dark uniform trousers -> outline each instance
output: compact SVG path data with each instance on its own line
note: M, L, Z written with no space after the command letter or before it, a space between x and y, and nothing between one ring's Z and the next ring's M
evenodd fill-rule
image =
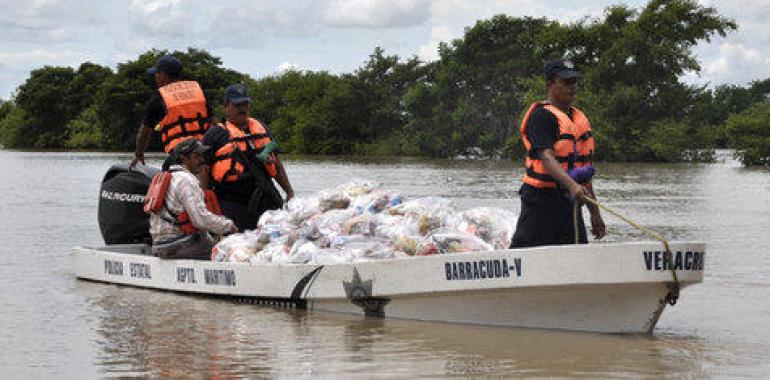
M574 244L573 202L568 192L558 189L541 189L525 184L520 188L521 210L516 229L510 248L517 248L552 245ZM582 216L582 210L578 211L578 220L579 242L587 245L587 237L585 225Z

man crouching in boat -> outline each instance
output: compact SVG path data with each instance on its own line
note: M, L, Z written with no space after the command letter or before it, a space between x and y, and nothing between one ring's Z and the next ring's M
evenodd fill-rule
M235 224L228 218L215 214L211 209L219 209L213 193L205 194L199 178L207 185L210 170L205 163L204 156L209 148L196 139L188 139L178 144L173 150L180 165L172 165L169 172L160 173L154 178L145 203L145 211L150 213L150 231L153 241L152 251L154 255L164 258L176 258L209 259L211 249L216 243L210 233L219 234L238 232Z

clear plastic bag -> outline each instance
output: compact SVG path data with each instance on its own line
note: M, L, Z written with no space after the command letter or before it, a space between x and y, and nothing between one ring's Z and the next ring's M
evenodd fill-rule
M321 214L320 199L318 195L314 196L308 197L297 197L293 198L287 203L286 208L289 214L288 218L288 222L295 225L299 225L307 219L313 216Z
M357 214L368 213L372 213L372 214L381 212L387 208L401 204L402 197L394 192L389 192L379 189L375 189L368 193L354 198L351 205L355 210Z
M317 250L312 259L311 262L315 264L337 264L341 263L352 262L354 259L349 252L333 248L322 248Z
M347 196L344 192L340 190L334 191L321 191L319 199L319 205L320 209L324 212L329 210L333 210L346 209L350 206L351 202L351 198Z
M345 184L339 186L334 190L340 191L346 196L352 199L364 194L368 194L369 193L378 186L378 184L367 180L363 179L356 178Z
M332 246L342 250L351 257L354 262L362 261L394 258L394 252L390 245L388 240L374 237L350 236L345 240L340 242L338 238L337 244L333 244Z
M288 211L284 209L279 209L275 210L268 210L263 213L260 217L258 223L258 227L262 227L266 225L281 225L288 224L289 217L290 215Z
M402 215L417 225L419 234L425 236L433 230L447 225L447 220L454 211L454 209L449 200L433 197L427 197L425 198L419 198L408 201L389 209L388 213L392 215Z
M517 215L513 212L502 209L497 209L486 207L480 207L463 211L453 216L449 224L459 231L470 233L477 236L497 249L507 249L510 245L514 233L517 220Z
M368 213L364 213L353 217L344 222L341 226L340 233L344 235L357 235L374 236L377 228L377 221L375 217Z
M254 255L266 245L264 237L260 238L259 230L254 230L230 235L216 244L212 250L211 259L218 262L242 262L247 261L249 256Z
M325 212L313 219L313 223L315 224L318 231L324 236L329 237L339 235L342 228L342 225L354 216L354 210L350 209L336 210L336 209Z
M423 255L483 251L488 251L495 250L493 246L485 242L479 237L469 233L447 228L434 230L417 245L415 255Z

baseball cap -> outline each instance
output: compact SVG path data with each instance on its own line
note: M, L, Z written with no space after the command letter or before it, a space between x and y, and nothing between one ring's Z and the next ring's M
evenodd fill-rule
M205 154L211 147L204 145L198 140L194 138L190 138L177 144L174 148L174 152L178 155L188 155L195 152L196 153Z
M224 101L229 103L238 104L251 101L246 85L240 83L238 84L233 84L227 87L224 93Z
M155 74L158 72L165 72L171 76L178 77L181 72L182 68L182 63L176 57L169 55L165 55L160 58L155 65L147 70L147 74Z
M574 64L570 61L562 59L554 59L546 63L544 67L544 72L546 79L550 79L557 76L563 79L571 79L580 77L580 73L574 69Z

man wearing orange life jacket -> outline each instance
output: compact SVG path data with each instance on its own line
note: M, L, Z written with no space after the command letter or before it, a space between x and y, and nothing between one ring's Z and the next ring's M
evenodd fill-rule
M184 81L180 80L182 65L178 59L172 56L167 55L160 58L154 67L149 68L148 73L154 76L159 91L147 103L147 112L137 132L135 156L130 165L132 169L138 162L145 164L144 153L149 143L151 131L154 129L161 134L164 151L169 154L163 165L164 172L174 162L173 149L179 142L191 138L202 140L205 133L212 121L212 114L211 109L199 84L194 81Z
M564 244L575 243L575 231L573 211L574 203L589 198L595 199L592 185L594 145L590 123L584 113L572 105L577 89L578 73L569 61L559 59L548 62L545 66L548 94L547 101L534 103L523 118L521 126L522 139L527 150L524 183L520 189L521 209L511 248ZM589 203L588 208L591 215L592 233L597 240L605 236L605 226L597 207ZM587 235L580 211L578 217L579 243L587 243Z
M234 221L240 230L254 229L261 214L265 211L282 207L284 201L274 184L273 179L279 184L286 194L286 202L293 197L294 193L278 154L278 148L264 123L249 117L250 99L246 85L236 84L228 87L224 94L224 101L227 117L226 123L213 126L207 131L203 143L212 147L212 177L214 181L214 189L218 197L223 214Z
M197 177L207 178L209 174L200 172L208 170L204 156L209 148L196 139L189 139L176 145L174 149L175 157L182 165L172 165L167 172L158 175L170 176L166 190L160 192L161 201L156 205L145 204L145 211L150 212L150 232L153 239L152 253L162 258L184 258L209 259L211 249L216 243L209 233L220 234L238 232L235 225L230 219L213 213L204 192L205 184L201 184ZM151 190L155 184L154 178ZM148 205L153 210L148 210Z

